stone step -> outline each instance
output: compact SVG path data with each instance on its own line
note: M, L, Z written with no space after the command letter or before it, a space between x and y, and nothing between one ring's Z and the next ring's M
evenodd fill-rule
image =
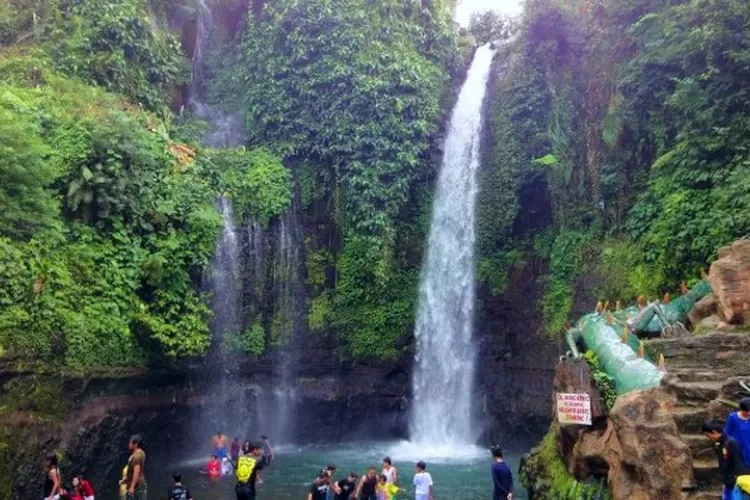
M682 434L682 439L689 447L694 461L706 459L713 459L715 456L714 445L702 434Z
M722 498L722 488L712 488L707 491L705 490L700 491L688 494L685 498L685 500L718 500Z
M692 382L713 381L717 382L726 380L727 376L728 375L718 370L707 370L703 367L680 367L673 369L668 369L667 374L677 376L681 381L688 382Z
M679 431L684 434L697 434L701 432L702 423L709 418L708 410L704 407L685 407L679 406L671 409L670 411L677 425Z
M718 463L718 461L714 458L709 459L705 458L697 458L693 460L694 478L699 487L699 491L703 491L707 489L720 488L722 483Z
M719 396L722 387L724 383L720 381L708 381L686 382L675 380L667 380L666 385L674 394L677 398L681 406L698 406L705 405Z

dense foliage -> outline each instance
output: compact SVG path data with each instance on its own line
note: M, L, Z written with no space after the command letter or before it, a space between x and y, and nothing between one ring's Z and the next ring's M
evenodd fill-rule
M387 357L396 355L396 341L404 336L411 322L417 275L412 255L421 255L421 248L413 249L411 236L399 232L415 223L414 190L430 169L424 157L437 126L450 69L457 65L457 51L448 2L391 1L335 0L308 2L285 0L267 4L259 21L250 23L238 58L243 71L240 77L230 77L238 65L235 61L224 73L223 82L239 82L246 96L250 142L277 150L295 163L304 162L311 169L306 175L323 185L322 197L335 201L338 209L334 215L342 247L334 248L338 278L333 284L335 296L326 293L324 301L313 298L316 319L332 317L355 355ZM319 308L325 304L336 309L330 315Z
M731 0L694 0L670 3L660 0L577 0L572 2L537 0L528 2L518 37L504 59L508 61L494 86L491 123L494 149L483 174L483 195L480 204L480 268L487 283L503 281L502 257L516 250L549 258L550 266L542 308L549 332L558 334L579 299L592 303L594 298L632 300L638 295L652 296L675 288L683 277L698 277L698 268L709 263L718 247L750 232L750 199L745 194L750 178L747 126L750 47L750 3ZM595 296L576 297L576 290L595 284Z
M457 33L450 18L452 2L333 0L314 2L291 0L266 3L243 19L242 2L231 0L214 5L211 19L194 3L183 0L124 0L116 3L81 0L0 0L0 43L11 46L0 54L0 198L6 209L0 217L0 353L21 359L55 360L60 367L84 371L103 365L139 365L204 354L211 345L209 299L201 283L214 252L222 219L213 204L220 195L233 199L235 217L271 228L276 217L288 210L293 197L291 165L296 168L303 208L322 224L329 236L312 235L308 240L309 324L313 331L337 331L348 351L358 357L393 357L408 344L405 338L412 321L433 164L426 156L445 107L450 73L459 67ZM188 56L194 49L197 25L214 30L203 42L204 58L191 89L220 109L245 104L250 148L211 150L197 146L206 129L204 122L181 114L174 125L167 106L177 111L185 94ZM277 305L250 304L253 318L225 339L225 347L259 356L274 339ZM269 299L259 282L253 301Z
M0 53L0 199L4 208L0 222L0 353L11 358L49 362L48 367L84 372L103 366L163 363L182 357L201 355L209 349L211 316L201 280L214 252L222 219L213 205L219 195L233 196L241 214L265 222L288 209L291 198L291 177L278 158L265 149L213 151L175 140L176 136L200 137L186 125L174 130L171 121L142 110L143 106L163 112L183 74L184 60L175 37L159 28L143 0L110 3L79 1L20 1L3 2L0 35L4 41L19 42ZM258 354L265 347L256 326L239 348Z

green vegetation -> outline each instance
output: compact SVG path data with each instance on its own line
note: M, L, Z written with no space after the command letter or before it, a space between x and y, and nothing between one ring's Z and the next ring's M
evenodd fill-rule
M531 492L535 498L552 498L562 500L609 500L611 496L606 486L606 478L598 482L593 480L585 482L578 481L569 472L559 453L555 428L551 428L540 444L527 456L521 467L521 484Z
M412 237L401 238L400 225L413 225L418 214L412 210L415 189L428 189L424 178L430 167L423 158L438 123L441 100L451 71L457 64L456 36L451 24L449 2L435 1L424 7L419 2L347 0L308 2L284 0L267 4L259 21L249 23L240 51L223 70L222 85L243 87L248 110L248 128L251 144L264 145L305 166L302 170L303 203L323 198L336 207L334 215L342 247L333 248L338 279L333 290L313 299L314 330L335 317L335 325L355 356L394 357L397 352L396 345L411 325L417 273L413 261L421 258L421 248L411 247Z
M234 197L242 215L253 216L264 223L288 209L291 198L291 177L278 158L265 149L214 152L176 141L176 136L199 136L189 126L174 128L171 122L142 109L164 110L183 74L183 57L176 39L151 21L145 1L131 0L113 3L87 2L13 2L1 4L7 15L0 29L3 40L35 41L16 45L0 53L0 199L5 209L0 217L0 347L4 357L44 362L56 369L82 373L104 366L126 366L173 362L180 357L204 355L210 344L210 312L199 282L213 254L222 220L212 204L220 193ZM242 338L241 349L256 354L263 352L265 340L255 325Z
M608 410L614 406L617 397L617 393L615 389L613 378L606 373L601 367L598 359L595 353L589 350L584 354L584 358L588 365L589 365L594 383L600 394Z
M744 193L750 181L747 129L750 40L750 4L734 0L691 0L677 3L658 0L626 0L618 3L604 0L539 0L528 3L516 40L508 49L507 63L493 87L491 124L494 147L483 174L480 204L480 256L486 263L495 260L498 252L522 251L527 259L540 255L538 241L542 237L550 265L541 306L548 332L556 336L581 300L590 305L597 299L633 301L638 294L652 297L675 289L684 277L698 278L698 269L711 261L717 248L750 232L749 199ZM578 291L593 289L592 295L578 296Z

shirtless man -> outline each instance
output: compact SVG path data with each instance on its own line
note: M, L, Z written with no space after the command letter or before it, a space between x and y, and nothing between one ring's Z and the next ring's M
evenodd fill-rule
M216 434L213 439L214 453L221 461L225 457L229 456L226 436L219 431Z

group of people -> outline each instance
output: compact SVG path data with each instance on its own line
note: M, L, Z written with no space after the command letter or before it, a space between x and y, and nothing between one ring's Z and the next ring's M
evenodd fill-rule
M327 468L322 470L312 484L306 500L391 500L402 489L397 485L399 476L398 471L392 464L390 457L384 457L382 465L382 471L378 474L376 467L372 467L360 478L356 473L351 472L344 478L338 481L335 480L336 466L331 464ZM416 470L412 483L415 489L415 500L432 500L432 479L424 462L420 461L416 466Z
M45 479L44 480L44 500L94 500L95 496L94 490L90 482L82 477L78 476L73 477L70 484L64 484L63 479L58 464L58 458L56 454L51 454L44 458Z
M724 426L714 421L707 421L703 423L702 430L706 437L714 443L714 447L719 464L724 487L722 500L750 500L750 398L743 398L739 404L739 410L731 414Z
M65 483L58 464L58 458L56 454L49 454L44 460L43 500L94 500L95 494L92 482L80 476L73 477L70 483ZM130 453L128 463L123 469L120 483L120 500L146 500L146 484L144 472L145 454L142 449L142 438L138 435L134 435L129 439L128 448Z
M307 500L391 500L403 489L398 486L399 472L393 465L390 457L385 457L382 462L382 469L378 475L377 468L372 467L361 477L352 471L339 481L335 481L336 466L332 464L322 470L311 485L308 493ZM512 500L513 482L512 474L509 467L504 461L503 452L500 447L493 447L492 452L493 462L491 470L493 481L493 500ZM412 483L415 500L433 500L433 481L424 461L419 461L416 465Z
M236 478L235 492L237 500L256 500L256 485L263 481L259 474L275 460L273 450L266 436L262 436L260 443L245 442L241 445L238 437L228 447L226 437L219 431L213 439L213 454L206 471L211 478L234 474ZM310 487L306 500L392 500L402 489L399 485L399 472L389 457L384 457L380 473L373 467L360 477L352 471L341 480L335 480L336 466L330 465L321 471ZM54 454L45 458L44 500L94 500L94 491L90 482L82 477L74 477L69 485L64 485L57 458ZM147 486L144 470L146 457L140 435L133 435L128 442L129 457L127 465L122 469L122 478L119 483L121 500L147 500ZM494 484L493 500L512 500L513 479L510 470L503 460L502 450L498 446L492 450L493 459L492 472ZM412 480L415 500L433 500L433 481L424 461L418 461ZM168 496L168 500L193 500L192 494L182 482L182 475L176 472L172 477L172 484ZM734 447L733 438L722 438L727 446ZM222 466L227 462L232 469L227 474ZM750 412L746 418L750 422ZM750 409L750 400L746 402Z

